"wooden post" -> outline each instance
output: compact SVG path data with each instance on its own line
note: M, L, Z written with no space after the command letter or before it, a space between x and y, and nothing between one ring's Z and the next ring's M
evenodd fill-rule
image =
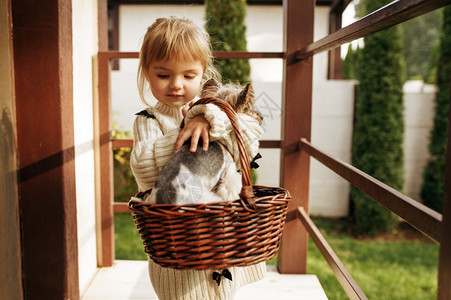
M342 70L341 51L341 47L336 47L328 52L329 61L328 64L328 79L342 79ZM333 6L329 16L329 34L334 33L342 27L342 14L344 9L343 2L340 0L334 8Z
M284 30L286 58L284 64L284 86L283 109L281 171L281 184L290 191L293 197L289 206L288 221L285 227L279 254L278 268L281 273L306 273L306 263L308 236L307 232L298 220L295 220L297 207L302 206L308 212L309 178L309 171L310 159L308 153L299 150L299 140L303 137L310 141L311 126L312 76L312 57L302 61L297 61L294 52L313 42L314 10L315 0L283 0L284 10Z
M99 91L99 97L97 110L96 123L97 127L96 134L99 143L98 154L95 158L99 160L100 167L97 174L100 178L100 203L101 239L101 256L98 265L101 267L107 267L112 266L115 258L114 231L114 223L113 202L114 194L113 185L114 181L113 170L113 153L111 137L112 132L111 123L110 83L110 62L108 56L98 53Z
M72 12L71 1L52 0L39 2L26 0L11 1L12 15L14 66L14 79L18 157L19 199L22 245L24 299L79 299L77 227L74 146L72 35Z
M447 300L451 299L451 222L451 108L449 111L448 126L447 148L445 176L444 193L442 216L443 216L442 223L442 236L439 255L438 278L438 282L437 299L442 300ZM450 98L449 102L451 107L451 88L450 91Z
M113 157L113 152L111 138L112 131L111 122L110 83L110 62L108 56L102 55L102 51L108 51L107 4L107 0L98 0L98 17L99 53L97 56L95 65L97 74L96 81L98 88L95 100L94 108L95 138L94 144L95 148L96 182L96 196L97 222L99 225L97 228L97 246L98 254L97 259L99 267L107 267L112 266L115 258L114 229L114 224L113 201L114 196Z

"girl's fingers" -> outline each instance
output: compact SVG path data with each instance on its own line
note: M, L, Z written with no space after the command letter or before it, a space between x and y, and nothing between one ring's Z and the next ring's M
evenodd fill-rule
M180 132L177 138L175 146L175 151L181 148L185 141L191 138L190 148L190 152L195 152L200 138L202 138L202 148L204 151L208 151L210 125L206 119L201 115L194 118L184 126L184 128Z
M208 150L209 142L209 135L208 131L203 131L202 134L203 146L203 150L206 151Z
M197 132L193 132L192 136L191 134L191 139L190 152L194 153L195 151L196 153L199 138L199 134Z
M184 128L184 129L181 130L177 138L175 146L175 151L179 150L183 145L190 137L191 133Z
M181 134L180 133L176 141L175 148L174 150L176 151L179 150L185 141Z

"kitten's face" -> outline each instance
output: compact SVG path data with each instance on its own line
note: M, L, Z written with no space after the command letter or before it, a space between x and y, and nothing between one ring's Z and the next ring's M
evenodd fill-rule
M261 115L255 108L254 102L255 98L254 92L252 87L249 83L244 87L239 85L229 84L222 85L213 79L209 79L203 86L201 97L214 97L223 100L231 105L234 110L238 113L246 114L255 118L261 125L263 118Z

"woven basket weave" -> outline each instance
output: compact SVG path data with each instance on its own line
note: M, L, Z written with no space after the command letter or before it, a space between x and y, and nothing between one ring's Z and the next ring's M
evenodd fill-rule
M199 270L214 269L222 269L234 266L248 266L271 259L276 255L286 218L288 203L291 197L287 190L276 187L252 186L250 176L250 166L246 148L239 128L237 115L227 103L219 99L213 98L203 98L195 104L202 104L211 103L216 105L226 113L230 120L237 138L239 148L243 187L239 199L228 201L213 202L205 204L188 204L184 205L162 204L149 204L141 201L149 191L137 194L129 203L129 207L134 217L136 225L144 244L147 255L156 263L164 267L169 267L177 269L195 269Z

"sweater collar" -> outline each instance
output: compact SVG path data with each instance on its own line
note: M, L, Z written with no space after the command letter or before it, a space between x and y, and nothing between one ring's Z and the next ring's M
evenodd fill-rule
M183 106L181 107L171 107L161 102L157 102L155 106L155 110L162 115L171 119L173 119L177 122L179 122L183 119L182 110Z

